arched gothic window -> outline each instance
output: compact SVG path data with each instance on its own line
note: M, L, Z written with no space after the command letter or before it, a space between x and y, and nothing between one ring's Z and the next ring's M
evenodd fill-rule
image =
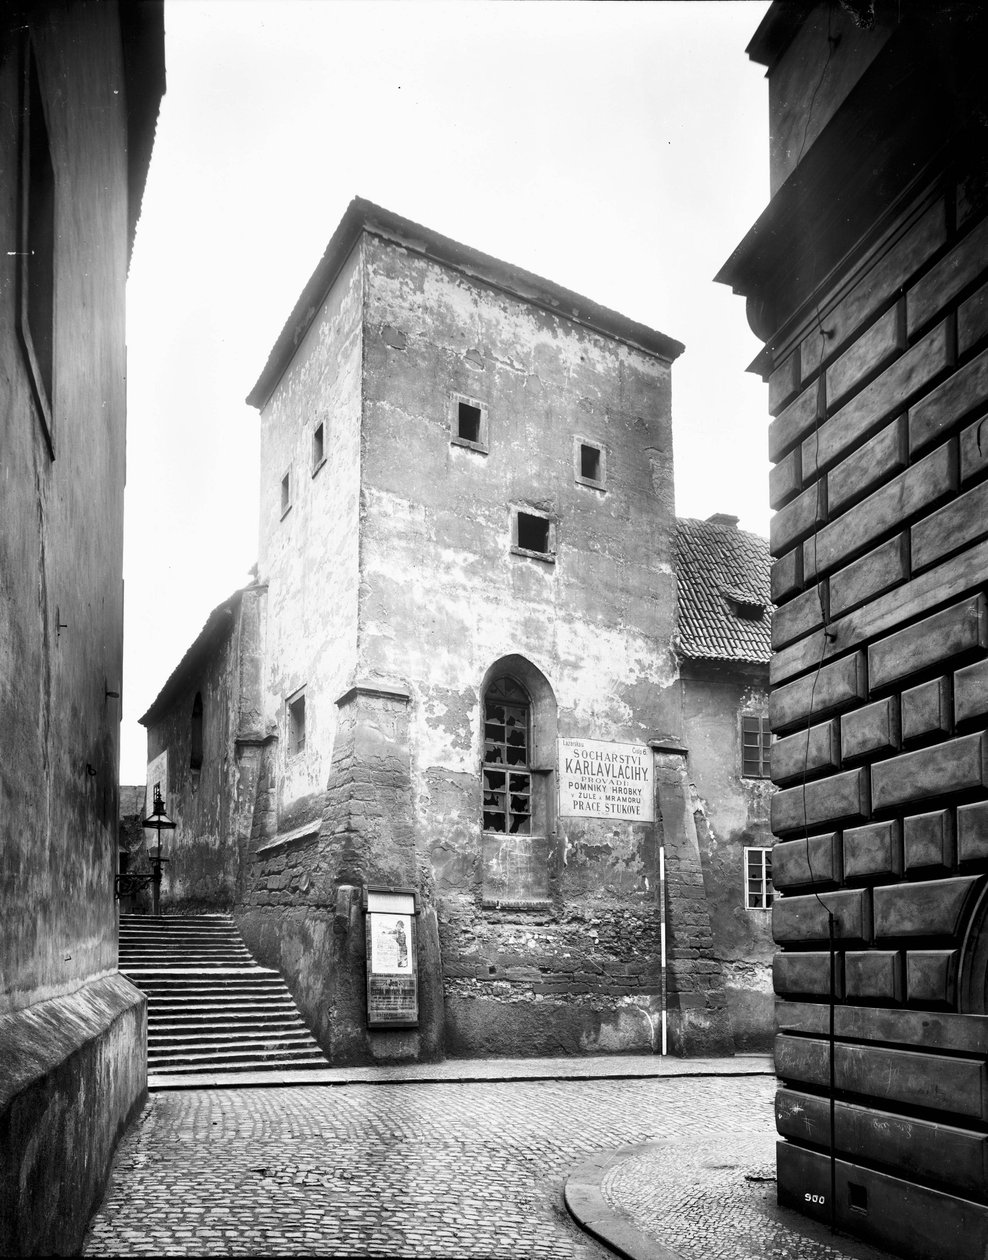
M513 834L530 834L532 828L531 703L528 693L510 676L502 676L494 680L485 691L484 702L483 830Z
M203 762L203 703L201 693L197 692L193 704L191 723L191 735L190 768L194 770L201 769Z

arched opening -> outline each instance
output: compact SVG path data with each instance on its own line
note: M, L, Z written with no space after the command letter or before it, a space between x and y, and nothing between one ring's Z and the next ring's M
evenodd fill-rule
M203 762L203 703L201 693L197 692L194 700L191 719L190 764L191 770L200 770Z
M552 830L552 776L555 766L556 721L557 707L552 687L539 669L520 655L509 655L495 662L485 674L482 689L482 747L483 831L511 835L546 835Z

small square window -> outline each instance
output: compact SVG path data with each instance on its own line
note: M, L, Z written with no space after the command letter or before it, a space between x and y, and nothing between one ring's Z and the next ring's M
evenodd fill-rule
M575 458L575 479L578 483L599 490L604 490L606 460L604 448L600 444L577 437L574 444Z
M771 778L771 734L768 716L748 713L741 716L741 742L742 778Z
M325 461L324 442L324 425L320 422L313 431L312 440L312 472L314 476L317 473Z
M554 563L555 555L555 525L550 517L533 511L518 508L513 510L513 552Z
M281 481L281 513L282 519L292 507L291 496L291 480L290 471L285 473Z
M484 454L488 454L487 409L480 401L460 395L452 395L450 402L450 411L449 416L451 444L466 447Z
M304 751L306 739L305 718L305 697L304 690L296 693L286 701L287 716L288 756L293 757Z
M745 874L745 909L766 910L771 908L774 896L772 881L772 850L768 848L745 847L744 852Z

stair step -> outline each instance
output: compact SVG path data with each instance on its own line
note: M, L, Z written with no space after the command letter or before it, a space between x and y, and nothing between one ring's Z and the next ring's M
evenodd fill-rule
M264 1049L285 1046L293 1049L298 1047L311 1048L311 1040L308 1029L297 1027L293 1029L229 1033L221 1030L188 1030L175 1034L164 1034L157 1030L154 1041L155 1052L182 1050L202 1050L213 1049L226 1050L232 1048Z
M163 1061L180 1062L192 1065L205 1062L214 1063L240 1062L252 1060L258 1060L311 1058L320 1053L314 1047L274 1046L269 1049L262 1047L239 1049L216 1049L160 1051L148 1049L148 1064L149 1070Z
M253 1061L228 1061L220 1065L163 1063L149 1069L149 1075L190 1075L220 1072L226 1073L270 1072L280 1070L298 1071L305 1070L331 1070L331 1065L323 1057L313 1057L296 1059L283 1063L277 1060Z
M267 1020L230 1020L219 1017L215 1021L202 1018L186 1019L173 1016L166 1022L149 1021L149 1033L153 1031L155 1040L174 1035L221 1034L228 1036L269 1033L279 1033L283 1031L304 1031L308 1034L304 1024L295 1016L287 1014Z

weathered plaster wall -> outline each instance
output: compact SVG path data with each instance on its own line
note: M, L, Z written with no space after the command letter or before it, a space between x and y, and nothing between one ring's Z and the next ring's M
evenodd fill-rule
M216 910L233 906L239 870L237 813L239 794L236 746L245 689L243 674L244 653L249 657L260 626L243 626L244 610L264 602L263 588L249 588L232 600L208 656L183 680L181 692L148 726L148 763L166 751L168 764L167 813L176 824L174 832L162 831L162 850L169 862L163 869L161 900L164 913L173 913ZM202 702L202 767L193 765L193 708L198 694ZM146 831L149 851L157 845L154 831Z
M532 1053L652 1048L658 1005L655 834L649 824L545 818L541 839L484 838L481 833L482 685L486 671L502 657L521 655L540 671L553 693L558 717L539 755L548 805L555 799L556 735L639 742L679 728L676 665L669 651L674 601L670 540L673 510L669 364L370 235L365 243L366 269L359 672L362 676L400 679L410 688L410 778L417 843L435 878L446 981L447 1041L458 1053ZM556 527L554 564L511 553L511 505L547 511ZM475 399L487 409L487 454L450 442L450 399L456 393ZM576 440L600 442L606 451L606 492L576 482ZM492 906L498 897L545 902L538 911L507 913Z
M336 1012L330 991L338 980L340 934L332 925L349 922L348 913L335 919L340 863L329 845L316 843L332 774L339 699L354 675L357 631L362 317L363 281L359 246L344 265L261 417L261 470L259 574L269 585L263 678L264 724L277 738L253 749L243 748L241 798L246 803L250 783L256 784L253 817L245 825L248 843L242 846L242 881L236 916L248 944L262 962L280 969L323 1048L339 1047ZM286 699L305 686L305 750L289 752ZM313 434L322 424L324 462L314 461ZM283 514L281 482L289 473L291 508Z
M117 953L113 882L117 856L119 699L122 645L122 537L125 401L124 289L127 263L127 145L121 41L116 5L33 5L12 39L5 13L0 64L0 166L10 177L0 181L0 311L0 727L4 738L0 766L0 887L3 891L0 938L0 1249L7 1255L77 1248L122 1128L145 1089L144 1000L116 971ZM53 454L46 441L17 327L18 197L21 43L28 26L34 43L55 180Z
M768 712L767 668L749 670L747 682L742 668L693 665L683 668L683 731L689 752L688 764L711 923L714 950L722 966L736 1050L743 1053L770 1050L774 1029L771 910L745 909L744 847L773 848L769 811L773 786L770 780L741 777L740 719L742 712Z

